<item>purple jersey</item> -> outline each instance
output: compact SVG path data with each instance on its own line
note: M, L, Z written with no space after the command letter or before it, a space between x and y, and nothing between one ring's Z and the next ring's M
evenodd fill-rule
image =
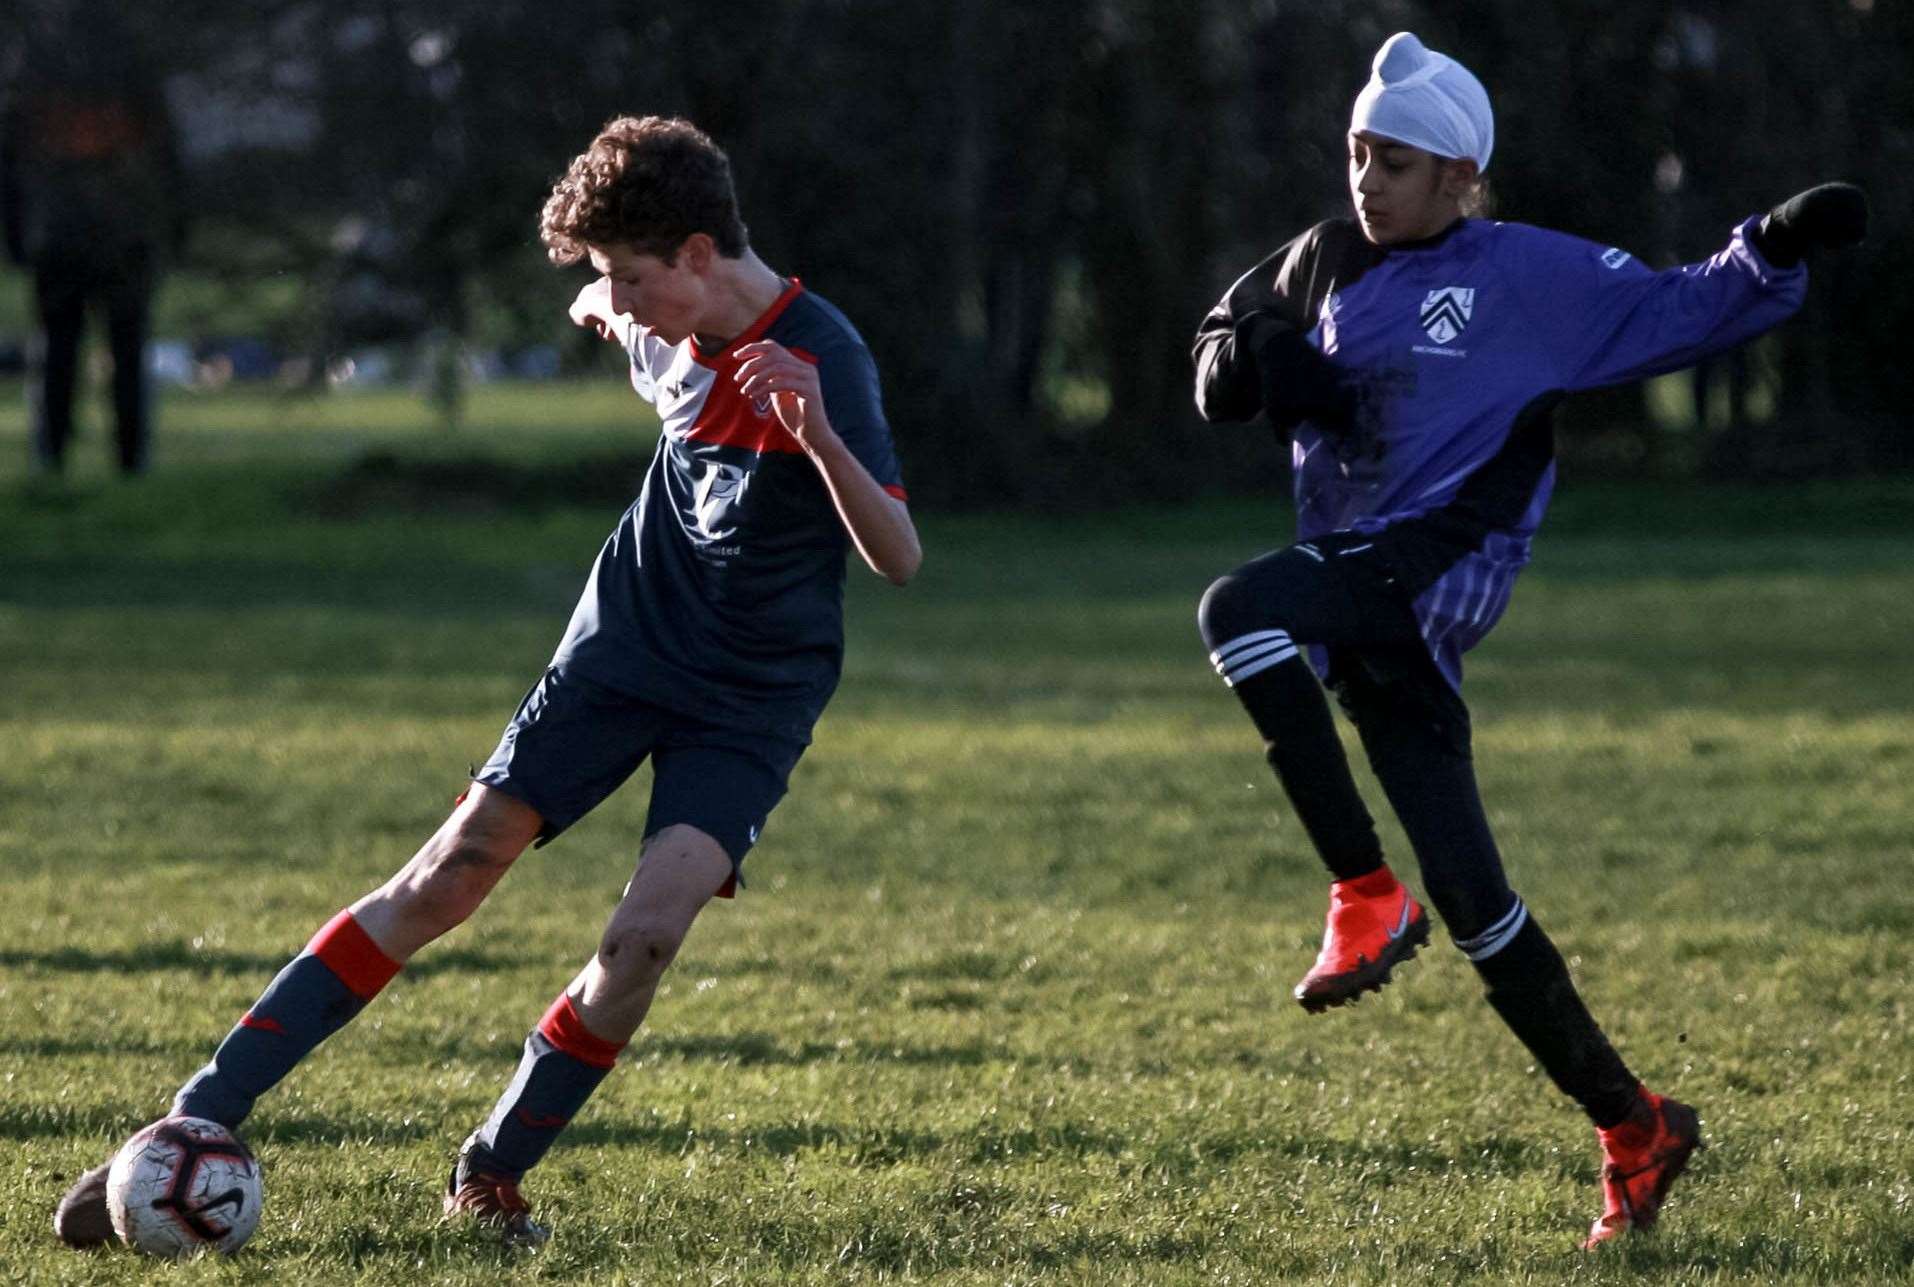
M1748 223L1736 229L1727 247L1705 262L1656 273L1622 250L1522 224L1464 220L1427 242L1375 247L1346 219L1322 223L1276 252L1239 280L1203 323L1196 344L1198 406L1208 420L1249 419L1262 407L1255 357L1236 348L1235 324L1260 309L1306 336L1359 391L1354 424L1336 427L1304 420L1293 428L1292 457L1300 539L1348 530L1398 537L1407 557L1438 563L1416 578L1415 610L1436 663L1459 687L1462 653L1483 638L1502 613L1552 492L1555 474L1549 411L1562 394L1676 370L1759 335L1793 314L1805 294L1805 269L1776 269L1748 242Z

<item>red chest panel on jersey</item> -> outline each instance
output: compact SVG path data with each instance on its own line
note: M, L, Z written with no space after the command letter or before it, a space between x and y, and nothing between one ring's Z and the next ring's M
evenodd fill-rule
M685 436L689 441L746 448L761 453L802 453L803 448L776 417L769 394L751 398L742 393L735 377L741 363L727 351L714 365L715 379L693 424ZM815 366L815 357L801 350L792 349L795 355Z

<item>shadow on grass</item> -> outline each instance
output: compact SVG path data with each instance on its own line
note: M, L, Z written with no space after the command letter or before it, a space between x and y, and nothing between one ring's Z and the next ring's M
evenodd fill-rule
M150 1104L139 1106L116 1102L73 1104L54 1102L0 1105L0 1140L54 1140L70 1138L109 1138L117 1140L156 1116L161 1106ZM48 1084L49 1100L55 1086Z
M653 1121L644 1123L591 1121L572 1126L563 1137L568 1145L607 1145L640 1146L678 1155L698 1146L736 1154L764 1154L785 1159L805 1151L829 1151L847 1155L850 1166L885 1167L939 1155L974 1163L1053 1157L1120 1156L1130 1145L1123 1136L1068 1123L1057 1126L1011 1130L942 1132L905 1127L807 1122L743 1129L697 1125L687 1120Z
M797 957L786 959L766 956L734 960L717 960L703 961L682 957L678 961L677 972L682 975L697 975L710 974L740 976L767 975L791 983L835 984L846 979L846 971L838 964L828 959Z
M567 1145L639 1146L679 1154L700 1146L728 1153L785 1156L820 1150L848 1155L851 1166L883 1167L939 1156L969 1165L1033 1163L1051 1159L1079 1160L1091 1156L1122 1158L1144 1171L1205 1183L1233 1166L1294 1171L1301 1161L1343 1181L1352 1175L1385 1188L1396 1178L1419 1181L1431 1175L1518 1177L1537 1173L1558 1182L1594 1178L1593 1159L1584 1167L1536 1142L1486 1138L1440 1142L1380 1140L1336 1140L1313 1136L1218 1135L1165 1141L1147 1140L1082 1123L1066 1122L1016 1129L985 1128L942 1132L905 1126L802 1122L743 1129L697 1123L692 1120L626 1122L595 1120L578 1123L564 1135Z
M311 1144L332 1145L373 1142L383 1145L434 1138L445 1139L448 1150L456 1147L457 1132L435 1114L395 1119L381 1115L333 1114L300 1115L261 1112L261 1116L250 1121L243 1130L253 1144Z
M437 1118L395 1118L373 1115L302 1115L264 1114L243 1126L242 1134L255 1145L307 1143L330 1145L374 1141L382 1145L444 1136L450 1148L457 1140ZM164 1114L166 1103L149 1101L133 1104L110 1101L80 1105L56 1103L0 1106L0 1140L48 1140L100 1137L116 1140Z
M731 1032L709 1036L646 1036L640 1055L732 1064L747 1070L759 1067L800 1067L817 1063L892 1063L906 1067L952 1067L956 1069L975 1069L987 1063L1014 1063L1083 1071L1083 1063L1077 1059L1048 1059L975 1041L959 1046L901 1046L897 1044L852 1044L845 1046L808 1041L788 1046L767 1032Z
M0 1056L20 1056L38 1058L55 1058L100 1056L123 1057L159 1056L184 1059L203 1058L212 1048L206 1040L178 1040L159 1041L130 1031L112 1038L40 1036L32 1037L12 1036L0 1037Z
M641 1061L675 1061L747 1068L776 1068L821 1065L893 1065L905 1067L978 1067L993 1062L1037 1063L1082 1072L1082 1061L1034 1060L1027 1056L980 1044L949 1046L839 1045L816 1042L786 1045L769 1035L755 1032L729 1035L641 1036L633 1049ZM358 1056L389 1066L514 1063L518 1058L524 1028L504 1023L498 1036L483 1036L448 1015L443 1024L400 1031L389 1027ZM537 1007L527 1007L522 1017L526 1028L537 1021ZM148 1046L132 1045L127 1053L148 1053ZM0 1053L9 1048L0 1040Z
M888 971L888 977L902 981L941 982L997 982L1017 975L1036 982L1049 977L1050 971L1025 965L1015 954L974 951L949 952L929 960L896 967Z
M185 940L168 940L126 949L100 951L71 947L42 951L0 950L0 967L52 973L140 973L177 970L206 975L273 975L291 959L294 953L245 953L195 947ZM528 964L530 959L469 948L437 950L406 966L405 978L415 980L450 973L486 973L511 969Z

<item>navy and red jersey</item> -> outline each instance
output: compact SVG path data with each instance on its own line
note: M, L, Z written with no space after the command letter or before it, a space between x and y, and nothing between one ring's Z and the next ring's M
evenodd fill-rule
M1248 420L1263 409L1257 359L1237 347L1235 326L1257 311L1307 338L1358 392L1352 424L1296 424L1291 446L1300 540L1345 530L1372 534L1401 559L1427 565L1400 569L1418 590L1414 606L1432 655L1452 684L1460 684L1461 654L1484 637L1503 611L1552 493L1555 474L1551 410L1563 394L1672 371L1759 335L1789 317L1804 299L1806 271L1769 264L1739 226L1724 249L1704 262L1656 272L1623 251L1532 226L1468 219L1423 242L1381 248L1366 241L1352 218L1321 223L1276 251L1237 281L1201 324L1195 344L1197 406L1207 420Z
M608 537L552 662L622 692L711 722L805 739L838 683L843 652L842 594L849 537L815 464L774 416L768 396L753 400L742 395L735 380L739 347L768 338L818 367L824 410L833 429L881 487L902 499L900 469L882 407L876 367L859 334L837 309L793 280L753 324L716 353L700 352L693 338L671 345L640 325L625 336L633 387L659 411L662 431L640 495Z

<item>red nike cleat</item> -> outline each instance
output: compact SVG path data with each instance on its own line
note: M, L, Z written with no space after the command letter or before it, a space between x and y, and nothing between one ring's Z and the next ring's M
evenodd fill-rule
M1590 1250L1633 1229L1648 1229L1655 1224L1671 1183L1682 1174L1693 1151L1705 1147L1700 1137L1698 1113L1692 1107L1643 1089L1630 1117L1613 1128L1597 1130L1604 1156L1602 1179L1605 1212L1594 1222L1582 1249Z
M448 1220L467 1219L480 1226L497 1230L505 1245L536 1249L550 1238L550 1229L532 1218L529 1204L520 1192L517 1182L508 1177L471 1168L463 1151L449 1180L443 1203L444 1214Z
M1333 882L1323 946L1314 964L1294 990L1295 999L1311 1014L1355 1000L1365 991L1377 991L1390 980L1393 967L1413 957L1429 940L1430 927L1426 913L1386 866L1365 876Z

